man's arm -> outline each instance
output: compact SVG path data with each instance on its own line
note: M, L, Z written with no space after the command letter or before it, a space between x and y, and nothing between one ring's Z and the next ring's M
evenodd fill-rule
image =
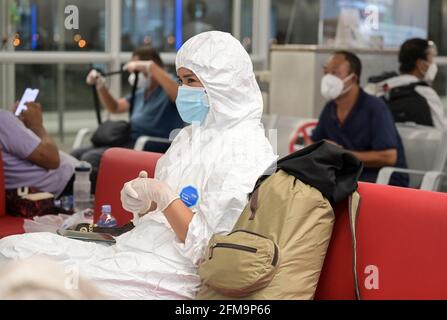
M175 102L177 97L178 91L178 85L174 79L162 68L152 61L132 61L124 66L124 69L130 72L134 72L136 71L143 72L146 77L152 76L160 85L166 93L172 102Z
M364 166L368 168L380 168L386 166L395 167L398 160L399 136L392 115L387 105L381 99L375 99L371 101L375 104L371 109L372 111L370 118L372 131L371 150L365 152L353 151L354 155L363 162Z
M360 161L362 161L365 167L370 168L393 167L395 166L397 162L398 154L396 149L388 149L390 150L378 151L371 151L363 152L351 151Z
M178 85L176 81L162 68L156 64L154 62L152 65L151 63L150 71L155 80L157 81L166 93L172 102L175 102L177 98L178 90Z
M359 160L363 162L364 166L368 168L379 168L387 166L388 167L392 167L396 166L398 154L396 149L388 149L390 150L378 151L369 151L365 152L355 151L350 152L355 155ZM327 142L335 145L343 149L343 147L336 143L330 140L324 140Z
M41 140L40 144L37 147L27 158L27 160L45 169L50 170L59 168L60 162L59 152L56 144L44 128L42 114L41 105L36 103L27 103L27 110L23 111L20 118L27 128L34 132Z
M110 113L124 113L128 111L130 106L126 99L115 99L111 94L106 86L106 81L105 77L100 74L97 70L93 69L89 73L86 79L87 84L95 87L97 91L100 102Z
M129 102L125 99L115 99L111 94L108 89L104 86L100 87L97 87L98 96L101 103L110 113L118 114L119 113L124 113L128 111L130 107Z

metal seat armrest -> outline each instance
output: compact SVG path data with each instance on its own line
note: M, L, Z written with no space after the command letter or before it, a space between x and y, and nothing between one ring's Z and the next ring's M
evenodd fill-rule
M72 146L72 150L75 150L81 147L85 138L91 131L89 128L83 128L78 131L73 144Z
M397 173L405 173L415 175L419 175L423 176L427 173L426 171L405 169L393 167L383 167L379 172L376 183L378 184L385 185L389 185L391 178L392 174Z
M421 190L432 191L439 191L440 187L440 183L442 178L446 178L447 174L441 172L431 171L426 173L422 182L421 189Z

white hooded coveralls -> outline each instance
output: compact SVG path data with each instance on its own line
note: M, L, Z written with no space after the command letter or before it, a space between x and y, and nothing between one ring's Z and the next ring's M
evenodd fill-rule
M177 55L176 64L177 69L184 67L194 72L205 87L210 105L210 110L202 126L195 125L187 127L180 132L165 155L159 160L156 170L156 178L169 185L171 189L179 194L186 187L191 186L198 190L198 203L190 209L195 213L189 227L185 243L180 243L162 212L151 213L140 219L133 230L117 238L117 244L109 247L97 244L72 240L48 233L17 235L0 240L0 263L15 259L22 259L37 255L61 262L66 266L68 275L71 271L89 280L110 297L126 299L186 299L194 297L200 286L200 279L197 273L198 264L213 233L230 232L247 202L247 196L252 190L257 179L276 159L270 144L266 138L261 121L263 105L260 89L256 82L250 57L239 42L229 34L214 31L200 34L186 42Z

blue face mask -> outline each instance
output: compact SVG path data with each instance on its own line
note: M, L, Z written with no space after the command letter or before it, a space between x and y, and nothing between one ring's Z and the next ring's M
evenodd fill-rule
M207 95L204 88L200 87L191 87L183 85L184 86L179 87L178 94L176 101L177 108L180 115L184 122L191 124L194 122L198 122L202 124L206 117L209 111L209 103Z

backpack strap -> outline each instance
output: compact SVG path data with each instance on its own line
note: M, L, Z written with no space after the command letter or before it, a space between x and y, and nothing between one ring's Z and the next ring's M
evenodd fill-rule
M385 97L387 101L392 99L393 98L399 98L410 95L414 92L416 92L416 87L422 86L427 87L431 86L426 82L424 81L418 81L420 82L416 82L400 86L395 87L391 89L387 92L388 97Z
M100 101L98 93L95 85L91 85L93 94L95 111L97 119L98 125L102 125L101 110ZM135 82L133 86L131 91L131 95L129 113L129 119L130 119L133 113L136 93L138 88L138 84L139 72L136 72ZM122 74L122 73L121 69L120 71L111 72L105 75L102 71L98 71L104 76L111 76L117 74Z
M250 202L249 202L251 214L249 220L254 220L255 218L256 212L258 208L258 202L259 188L260 187L256 188L250 196Z
M102 122L100 106L100 102L97 90L95 85L93 85L91 86L93 94L95 111L98 125L100 125Z
M416 82L412 84L414 88L418 86L423 86L430 87L429 83L428 83L425 81L418 81L420 82Z
M135 72L135 81L132 88L131 95L129 113L129 119L131 119L134 109L136 93L138 88L138 80L140 76L140 74L139 72Z
M356 232L356 228L359 211L360 203L360 195L356 190L349 198L349 220L351 232L352 240L353 262L353 270L356 299L361 300L358 276L357 271L357 251Z

